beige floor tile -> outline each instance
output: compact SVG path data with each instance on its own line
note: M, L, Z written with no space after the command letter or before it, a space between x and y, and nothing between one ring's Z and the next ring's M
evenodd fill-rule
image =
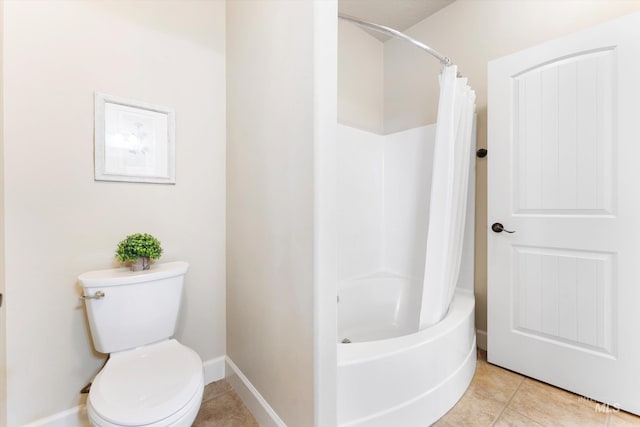
M523 415L517 412L507 408L504 411L493 426L496 427L542 427L542 425Z
M479 393L477 389L470 388L455 406L437 422L433 425L439 427L461 427L465 426L472 427L476 427L491 426L498 416L504 407L504 403L500 402L486 394Z
M640 417L626 412L621 411L619 412L615 412L611 413L609 422L608 427L623 427L640 426Z
M196 419L192 427L258 427L258 424L251 414L234 391L232 390L203 403Z
M227 381L223 379L209 384L204 388L203 397L202 401L206 402L232 390L231 386Z
M475 374L471 383L470 389L480 394L504 404L508 402L524 379L524 377L515 373L490 364L486 361L478 360Z
M594 404L576 395L540 382L526 378L509 404L508 408L526 416L541 424L551 426L606 426L607 414L596 410Z

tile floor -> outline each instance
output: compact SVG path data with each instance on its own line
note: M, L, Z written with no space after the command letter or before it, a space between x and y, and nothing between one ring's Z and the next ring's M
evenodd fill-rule
M258 423L226 380L220 380L206 386L204 391L203 400L200 410L194 422L193 427L259 427Z
M541 426L602 427L617 427L640 426L640 417L606 408L599 404L566 391L559 389L490 364L486 360L486 352L479 351L477 369L469 388L458 403L445 416L435 423L433 427L501 427L508 426L537 427ZM253 427L259 425L225 379L211 384L205 388L202 406L193 427Z
M615 427L640 426L640 417L606 407L577 395L490 364L486 360L486 352L479 351L476 372L469 388L457 404L445 416L435 423L433 427L466 426L480 427L529 426Z

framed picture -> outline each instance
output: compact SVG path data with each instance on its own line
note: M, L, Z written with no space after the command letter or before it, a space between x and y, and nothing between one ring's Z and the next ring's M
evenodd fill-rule
M175 184L175 114L173 109L120 98L95 92L95 180Z

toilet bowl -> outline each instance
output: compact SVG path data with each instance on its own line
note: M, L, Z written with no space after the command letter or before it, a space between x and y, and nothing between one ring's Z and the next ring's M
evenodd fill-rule
M201 403L204 386L204 378L202 361L196 352L171 338L174 333L179 311L184 276L189 266L184 262L172 262L154 265L149 271L133 272L127 269L113 269L88 272L79 276L79 281L82 285L94 346L97 351L110 354L108 361L92 383L87 402L87 411L90 423L98 427L190 427L196 417Z
M204 385L202 364L200 358L194 351L172 339L144 347L112 354L109 360L92 384L88 400L88 413L91 424L101 427L142 426L148 427L163 426L187 427L191 425L197 414L201 402Z

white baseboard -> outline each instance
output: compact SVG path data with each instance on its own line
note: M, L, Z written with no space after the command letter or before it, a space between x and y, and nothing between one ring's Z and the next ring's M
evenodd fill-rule
M73 408L65 410L44 418L35 421L25 425L22 427L90 427L85 404L82 404ZM203 366L205 385L225 378L225 355L203 362Z
M59 412L48 417L42 418L31 423L25 425L22 427L90 427L90 425L86 411L86 405L83 404L67 410Z
M225 355L216 358L207 360L208 361L203 362L204 378L205 385L225 378Z
M485 351L487 350L487 331L477 329L476 331L477 347Z
M229 357L226 357L227 371L227 379L233 388L256 419L256 420L261 427L286 427L286 425L253 385Z

